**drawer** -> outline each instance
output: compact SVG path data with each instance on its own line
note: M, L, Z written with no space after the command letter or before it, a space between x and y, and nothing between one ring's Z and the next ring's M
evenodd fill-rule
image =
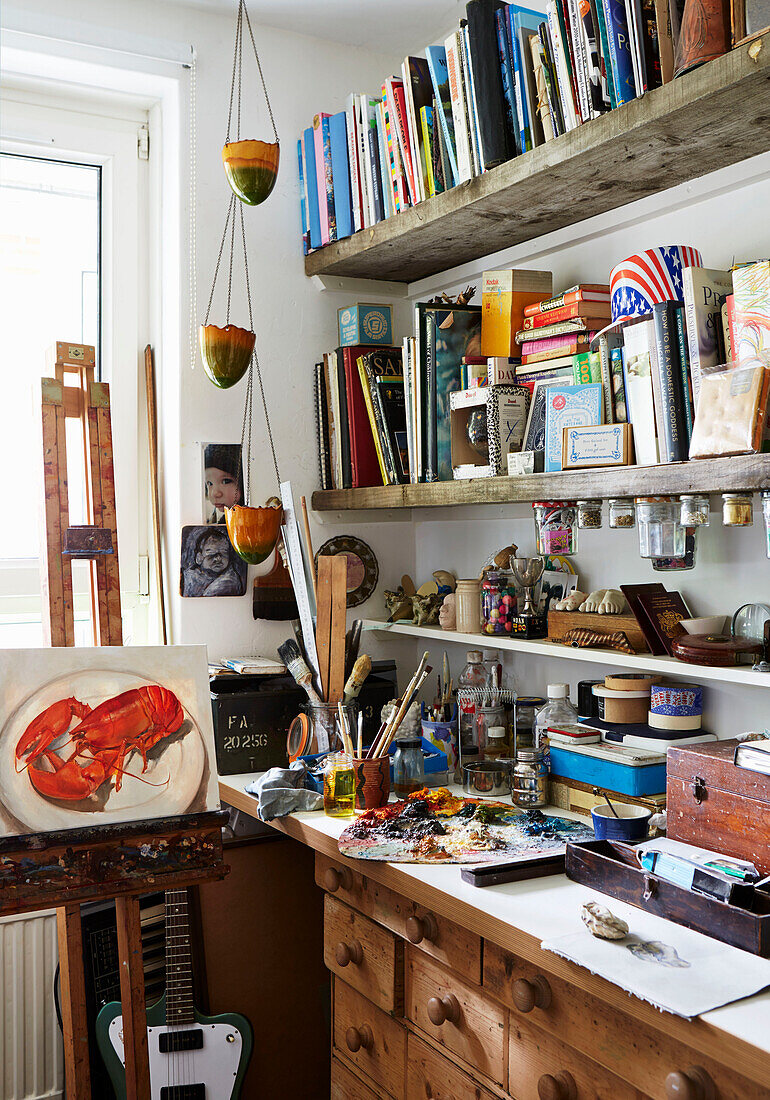
M510 1022L509 1049L509 1092L519 1100L645 1100L644 1094L577 1050L563 1043L553 1035L520 1018L512 1016ZM682 1096L690 1094L676 1093Z
M406 1056L406 1030L400 1023L374 1005L362 995L344 982L335 977L333 991L333 1048L366 1077L396 1100L403 1100Z
M408 945L406 956L406 1014L409 1020L437 1042L465 1061L477 1073L499 1087L505 1088L506 1082L508 1012L476 985L471 985L419 951Z
M417 946L423 951L477 985L481 980L481 937L446 918L369 879L360 872L318 853L316 857L316 883L325 890Z
M406 1100L498 1100L493 1094L475 1082L455 1065L414 1034L409 1034L407 1044L407 1081Z
M761 1100L767 1091L686 1046L673 1037L618 1009L586 991L487 941L484 949L483 986L486 992L510 1008L513 1021L527 1021L558 1036L573 1048L586 1054L606 1069L623 1078L655 1100L668 1100L667 1079L672 1075L686 1073L695 1065L704 1068L718 1088L714 1100ZM511 1091L515 1093L511 1068Z
M399 1016L403 1014L404 958L404 944L396 935L327 894L324 899L324 962L328 969L385 1011Z
M332 1057L331 1064L331 1083L330 1100L388 1100L380 1088L376 1091L360 1079L337 1057Z

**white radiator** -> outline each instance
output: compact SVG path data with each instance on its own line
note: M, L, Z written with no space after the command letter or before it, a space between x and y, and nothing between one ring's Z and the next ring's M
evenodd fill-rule
M58 958L56 919L54 911L0 918L0 1100L59 1100L63 1091L62 1045L53 1003L53 980Z

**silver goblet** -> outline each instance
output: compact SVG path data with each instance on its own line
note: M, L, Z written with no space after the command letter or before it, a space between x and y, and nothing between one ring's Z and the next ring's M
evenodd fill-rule
M533 616L538 613L533 600L533 590L541 578L545 563L543 557L538 556L530 557L511 557L510 566L516 582L524 591L524 605L523 616Z

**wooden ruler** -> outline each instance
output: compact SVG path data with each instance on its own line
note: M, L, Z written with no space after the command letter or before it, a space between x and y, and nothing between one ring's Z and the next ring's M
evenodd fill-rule
M347 559L344 554L331 555L331 612L328 702L335 703L342 700L344 691L345 677L345 646L347 599ZM318 558L320 563L325 554Z
M329 701L330 654L332 618L332 564L335 558L322 554L318 559L316 646L319 663L319 673L321 684L321 694L324 701Z

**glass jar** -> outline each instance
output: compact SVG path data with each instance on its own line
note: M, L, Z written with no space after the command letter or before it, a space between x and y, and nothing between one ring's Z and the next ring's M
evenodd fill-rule
M505 708L501 705L479 706L476 711L476 734L479 751L485 752L488 742L489 730L494 727L505 726Z
M683 527L708 526L710 522L710 506L709 497L704 494L685 494L680 497L680 523Z
M487 731L487 744L484 753L485 758L491 760L496 760L507 755L507 729L502 725L489 727Z
M579 529L600 529L602 526L602 502L599 498L589 500L577 500L577 520Z
M748 527L753 525L753 493L723 493L723 526Z
M346 730L355 742L355 732L357 728L357 718L358 706L356 702L341 704L341 718L339 705L335 703L313 703L309 702L303 705L303 709L308 716L310 724L310 738L307 752L315 753L344 748L344 737L342 736L341 721L344 721Z
M550 750L547 730L552 726L560 726L578 723L578 714L569 697L570 689L569 684L547 684L547 704L536 714L534 729L534 747L543 752L543 757L546 769L550 770Z
M639 541L639 553L642 558L673 558L682 557L685 552L685 528L679 524L679 505L672 497L649 497L647 498L635 498L635 504Z
M489 571L485 575L481 585L480 607L481 611L481 629L483 633L491 635L503 635L510 634L512 630L512 618L517 614L517 596L511 573L504 571Z
M480 705L481 691L487 683L487 671L484 666L482 651L472 650L466 654L467 663L458 680L458 700L460 747L461 756L477 751L476 732L477 699Z
M574 502L541 501L533 503L537 549L539 555L571 555L577 553L577 539L576 510Z
M682 556L655 558L651 560L653 570L666 572L688 570L693 569L696 562L697 540L698 527L688 527L683 529L685 534L684 552Z
M352 757L344 753L332 753L327 756L324 772L323 785L324 813L332 817L348 817L354 815L355 801L355 781Z
M761 493L762 506L765 528L765 538L766 556L770 559L770 491L766 490Z
M533 748L519 750L513 771L512 798L513 803L523 809L532 809L546 806L548 802L548 772L542 750Z
M414 791L421 789L424 785L424 759L421 738L403 740L396 743L396 750L393 761L394 792L399 797L405 797Z
M536 714L547 702L546 697L536 696L518 696L516 700L515 717L515 748L534 745L534 729Z
M609 527L612 529L633 528L635 525L635 518L634 501L630 498L611 498L609 501Z
M457 583L455 592L456 602L456 630L460 633L479 633L481 629L480 614L480 588L478 579L459 579Z

